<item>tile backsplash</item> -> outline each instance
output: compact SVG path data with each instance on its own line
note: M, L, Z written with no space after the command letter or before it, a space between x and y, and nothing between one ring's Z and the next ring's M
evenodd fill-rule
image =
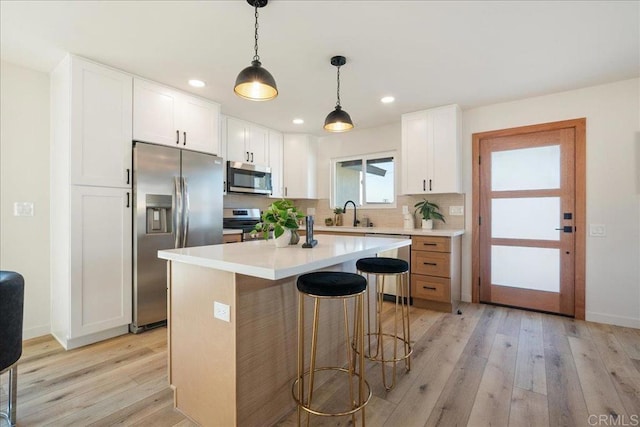
M373 226L382 227L403 227L402 205L407 205L411 214L415 211L414 205L425 198L431 202L438 204L446 222L434 221L434 229L464 229L464 215L449 215L450 206L461 206L464 210L465 194L441 194L397 196L396 208L374 209L357 209L359 221L364 217L368 217ZM258 208L262 210L269 206L275 199L260 196L226 195L224 201L224 208L243 207ZM304 213L309 208L315 208L316 225L324 225L324 218L334 218L333 210L330 206L329 199L309 200L294 200L296 206ZM344 225L352 224L353 209L350 204L344 217ZM416 228L420 228L420 219L419 215L414 215Z

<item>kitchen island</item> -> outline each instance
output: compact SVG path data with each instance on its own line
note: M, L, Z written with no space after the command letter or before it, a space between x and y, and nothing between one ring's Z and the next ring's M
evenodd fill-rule
M260 240L228 245L218 245L159 251L157 256L168 261L169 382L174 390L174 406L198 424L205 426L252 426L273 425L295 407L291 394L291 385L296 373L297 330L297 298L296 279L298 275L319 270L354 272L357 259L412 244L410 239L318 235L318 245L311 249L302 249L301 244L277 249L271 241ZM343 362L341 304L325 304L321 309L322 328L318 338L318 364L339 363ZM305 327L310 330L310 317Z

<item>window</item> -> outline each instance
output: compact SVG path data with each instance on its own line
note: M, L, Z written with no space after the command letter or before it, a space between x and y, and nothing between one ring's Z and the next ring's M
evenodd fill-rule
M377 153L368 155L363 155L344 158L332 159L332 207L342 207L348 199L353 201L360 207L368 208L395 207L395 166L394 153Z

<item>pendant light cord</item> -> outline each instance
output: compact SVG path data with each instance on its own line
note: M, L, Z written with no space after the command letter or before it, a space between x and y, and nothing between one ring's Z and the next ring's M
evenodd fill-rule
M340 66L337 66L337 100L336 107L340 107L341 106L340 99Z
M256 1L255 12L255 42L254 46L255 54L253 58L254 61L259 61L258 48L258 27L259 29L258 18L259 16L257 3Z

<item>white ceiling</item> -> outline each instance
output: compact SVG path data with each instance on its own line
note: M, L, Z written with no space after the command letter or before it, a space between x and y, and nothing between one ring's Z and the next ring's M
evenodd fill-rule
M341 102L359 129L398 121L402 113L458 102L463 109L637 77L640 73L640 1L591 1L295 1L273 0L260 11L259 52L264 67L274 75L281 94L270 102L251 102L235 97L232 88L239 71L250 64L253 54L253 9L245 0L225 1L0 1L1 60L48 72L69 52L221 102L223 113L249 120L283 131L321 134L324 117L333 109L336 99L336 68L330 65L330 57L340 54L347 58L347 64L341 68ZM207 87L197 90L186 85L189 78L205 79ZM385 106L378 101L384 95L394 95L397 102ZM291 124L295 116L306 120L303 126Z

